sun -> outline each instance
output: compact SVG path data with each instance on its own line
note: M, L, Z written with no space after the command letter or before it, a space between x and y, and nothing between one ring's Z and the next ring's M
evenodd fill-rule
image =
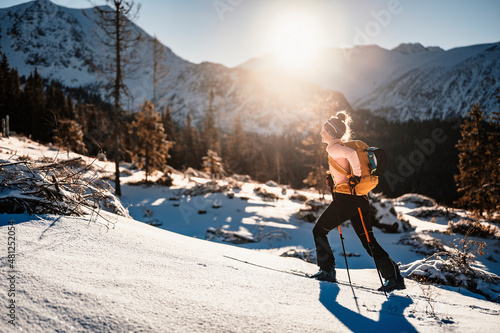
M305 14L299 13L289 13L278 18L273 25L270 33L272 53L279 64L291 69L298 69L303 68L311 64L318 53L320 48L321 30L315 20Z

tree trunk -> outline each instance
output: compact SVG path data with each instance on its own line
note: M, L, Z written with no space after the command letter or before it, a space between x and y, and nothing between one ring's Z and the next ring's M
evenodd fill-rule
M115 145L116 143L115 152L115 191L117 196L121 196L120 174L119 170L120 156L120 122L119 118L120 106L120 93L121 71L120 45L121 41L120 30L120 7L117 5L115 15L115 24L116 34L115 38L116 44L116 73L114 89L115 129Z

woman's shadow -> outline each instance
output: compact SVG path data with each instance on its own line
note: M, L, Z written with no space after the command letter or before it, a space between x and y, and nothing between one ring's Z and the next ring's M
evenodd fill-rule
M357 312L351 310L339 304L336 300L340 290L337 284L325 282L320 282L320 292L319 301L338 319L348 328L354 332L382 332L389 333L396 332L417 333L417 330L408 322L407 318L403 315L404 309L413 303L412 299L392 294L383 304L379 312L379 320L377 321L368 318Z

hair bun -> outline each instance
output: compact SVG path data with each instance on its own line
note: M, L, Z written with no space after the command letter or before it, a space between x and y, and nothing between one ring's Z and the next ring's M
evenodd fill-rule
M344 122L346 119L346 115L342 112L340 112L336 114L336 118Z

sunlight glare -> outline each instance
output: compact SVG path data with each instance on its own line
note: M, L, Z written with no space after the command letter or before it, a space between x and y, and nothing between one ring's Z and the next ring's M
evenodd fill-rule
M272 52L278 63L290 69L299 69L308 66L315 58L319 51L321 30L318 24L309 16L299 13L289 13L278 18L272 27L271 34Z

